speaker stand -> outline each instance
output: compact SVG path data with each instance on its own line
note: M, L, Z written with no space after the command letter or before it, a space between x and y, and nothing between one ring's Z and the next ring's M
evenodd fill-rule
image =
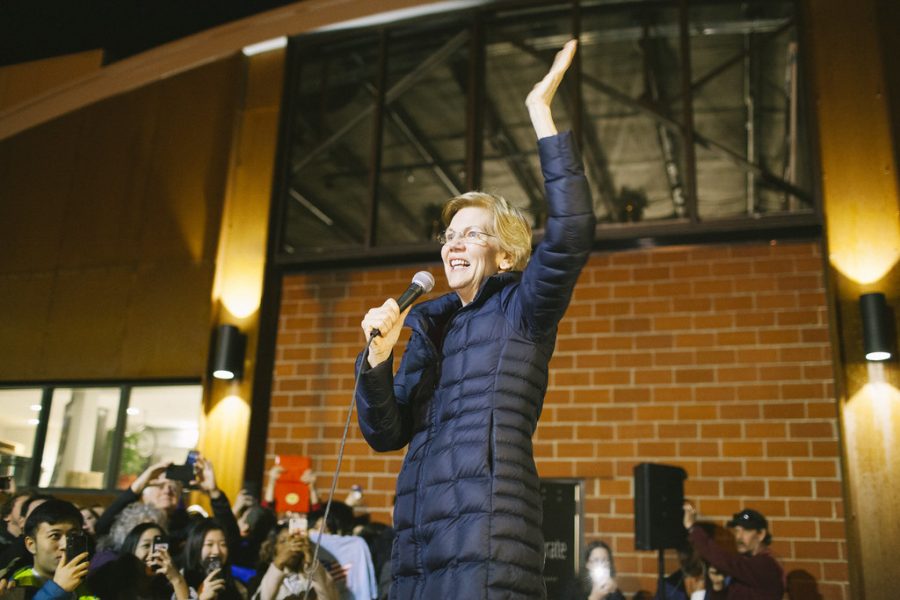
M658 597L662 600L666 600L665 575L665 562L664 557L665 549L661 548L658 551L658 591Z

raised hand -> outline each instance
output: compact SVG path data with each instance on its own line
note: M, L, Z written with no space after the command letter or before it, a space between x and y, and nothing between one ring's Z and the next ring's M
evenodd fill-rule
M535 85L525 100L534 129L539 139L555 135L557 131L553 121L550 106L557 90L574 57L577 47L577 40L572 39L568 41L556 55L553 64L545 77Z
M140 495L147 486L152 485L156 485L160 483L165 479L164 475L167 468L172 465L172 461L163 461L151 465L137 477L130 487L135 494Z
M67 592L73 592L82 582L87 575L89 564L88 557L88 553L84 552L74 557L71 561L67 562L65 555L61 558L54 575L53 580L60 587Z

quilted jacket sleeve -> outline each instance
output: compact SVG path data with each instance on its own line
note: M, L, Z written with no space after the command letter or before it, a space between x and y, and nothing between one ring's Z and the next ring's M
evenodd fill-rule
M365 353L361 353L357 359L356 370L359 375L359 386L356 396L358 421L363 435L370 447L379 452L398 450L408 444L412 435L412 416L407 399L404 395L404 389L401 385L395 386L393 374L393 354L385 361L373 368L369 366Z
M521 315L532 337L540 337L553 331L567 309L575 284L591 250L595 227L595 216L581 158L575 145L572 132L565 132L540 140L538 144L548 206L548 216L543 239L537 247L523 274L518 301Z

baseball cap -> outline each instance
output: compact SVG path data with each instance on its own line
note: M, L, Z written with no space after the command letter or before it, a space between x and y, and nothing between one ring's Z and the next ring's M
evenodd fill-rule
M732 518L727 524L728 528L740 526L745 529L751 529L756 530L765 529L768 531L769 528L767 519L760 513L752 509L746 509L734 514Z

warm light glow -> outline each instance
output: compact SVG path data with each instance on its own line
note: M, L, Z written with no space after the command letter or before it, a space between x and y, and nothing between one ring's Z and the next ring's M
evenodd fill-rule
M140 409L139 409L135 407L130 407L126 409L126 411L127 415L132 416L136 416L140 414Z
M34 404L30 405L30 410L34 412L38 412L42 410L42 406L39 404Z
M287 45L287 36L280 36L282 37L275 38L254 44L246 46L242 49L243 54L247 57L286 47Z
M216 370L213 372L213 376L218 379L225 380L230 380L234 378L234 374L232 371L224 370Z
M243 480L243 468L246 452L250 413L250 408L247 401L236 395L229 395L218 400L213 399L210 409L203 420L200 447L201 453L215 465L217 484L230 497L237 493Z
M883 361L887 360L891 358L890 352L878 351L866 353L866 359L870 361Z
M250 263L231 257L228 263L221 267L222 273L220 295L222 303L227 311L237 320L242 320L254 314L258 309L261 301L263 260L260 256L258 262Z
M900 259L900 221L897 214L895 190L884 189L878 185L879 181L868 181L864 178L872 176L867 172L856 170L852 179L865 195L854 200L845 198L827 203L829 256L831 264L844 275L860 284L866 285L878 282L894 268ZM845 190L835 190L836 195ZM894 192L894 197L890 196L889 191ZM849 181L843 181L845 188ZM833 187L839 187L834 182Z

